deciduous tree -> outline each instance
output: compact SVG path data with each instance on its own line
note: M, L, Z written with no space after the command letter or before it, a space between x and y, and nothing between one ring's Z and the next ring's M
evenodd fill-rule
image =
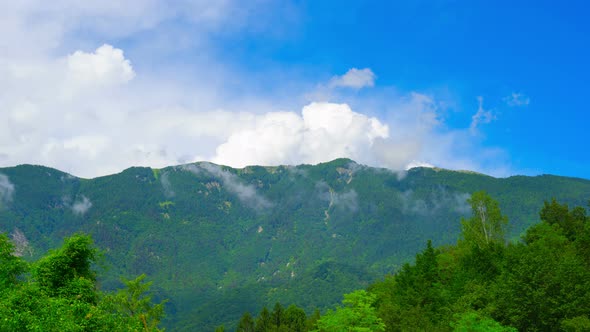
M481 248L485 247L492 243L504 243L505 239L505 229L509 219L501 213L498 202L491 198L488 194L483 191L479 191L472 194L468 202L471 206L472 212L472 216L468 219L462 219L462 236L465 241Z
M358 290L348 294L345 294L343 302L344 306L328 312L318 320L317 325L318 327L317 332L330 332L334 331L376 332L385 330L385 325L377 315L373 305L376 300L376 296L363 290Z

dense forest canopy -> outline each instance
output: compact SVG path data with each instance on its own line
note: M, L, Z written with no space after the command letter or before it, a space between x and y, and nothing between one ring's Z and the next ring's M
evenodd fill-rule
M286 316L282 319L267 322L268 311L265 307L255 321L247 312L239 322L237 331L312 331L316 332L361 331L590 331L590 218L583 207L571 208L554 200L545 203L540 213L541 222L530 227L520 241L507 241L505 234L508 219L501 212L496 201L484 192L476 192L471 196L472 216L462 220L461 237L457 243L436 248L428 241L425 249L417 255L413 264L408 263L398 272L370 285L366 290L359 290L344 295L343 305L320 316L318 312L305 320L306 324L296 324Z
M508 223L494 199L484 192L475 192L468 201L472 208L471 216L461 220L461 235L456 244L434 247L429 240L424 250L416 255L414 263L405 263L400 271L370 285L364 290L356 290L345 295L342 304L321 314L319 310L309 313L294 304L284 307L278 301L271 310L264 306L256 317L246 311L237 323L237 331L291 331L295 332L384 331L590 331L590 219L584 207L571 208L554 200L546 201L539 214L541 222L530 227L519 241L509 241L504 234ZM19 257L14 244L5 233L0 236L0 331L158 331L166 300L154 305L149 290L152 283L144 281L145 275L129 280L122 279L125 287L115 292L101 291L97 282L97 263L102 254L88 235L79 234L66 238L59 249L51 250L39 259L30 263ZM222 324L215 331L225 331Z
M339 304L345 294L368 287L384 275L402 271L405 263L414 261L429 239L436 251L456 243L462 232L466 241L475 241L481 249L503 237L514 244L539 220L539 212L553 196L562 205L585 206L590 194L590 180L553 176L495 178L480 174L419 167L402 173L361 165L345 158L317 165L233 168L206 163L197 163L157 169L135 167L118 174L92 179L82 179L51 168L28 165L0 169L5 186L0 196L0 232L6 233L14 244L16 253L29 263L40 261L48 250L62 246L63 239L78 233L90 235L102 253L104 268L95 277L102 292L113 292L126 287L120 277L130 278L143 274L152 282L151 293L156 304L168 299L161 325L170 331L213 330L222 324L228 329L235 329L243 312L248 311L255 317L265 305L271 313L276 303L295 304L309 316L318 308L323 313ZM470 219L473 206L466 200L479 190L485 190L497 203L497 209L486 210L484 233L476 232L481 224Z
M100 253L88 235L75 235L65 239L63 246L59 249L50 251L40 259L30 264L15 254L15 246L5 234L0 234L0 320L0 331L159 331L158 326L164 313L164 303L153 304L148 293L151 283L144 281L145 275L141 275L133 280L123 280L126 287L116 292L102 292L98 287L94 266Z

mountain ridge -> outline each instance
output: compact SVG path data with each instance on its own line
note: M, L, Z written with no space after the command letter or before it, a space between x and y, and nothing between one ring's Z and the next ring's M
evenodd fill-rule
M0 212L0 231L11 233L20 232L26 237L34 256L58 245L63 237L81 231L91 234L111 267L100 282L107 289L120 287L119 275L129 278L144 272L153 280L157 298L169 298L167 327L172 330L210 329L221 323L235 322L244 311L257 312L263 304L270 305L277 301L296 303L311 311L314 307L325 308L337 303L342 294L367 285L381 275L394 272L404 263L411 260L429 238L437 245L456 242L461 220L470 211L466 200L473 191L485 190L498 200L514 226L510 234L513 239L538 219L538 212L544 201L554 198L572 205L586 205L590 192L590 180L554 176L494 178L486 175L420 168L411 169L402 176L389 170L360 165L346 158L316 165L280 166L250 166L239 169L207 163L193 163L162 168L132 167L113 175L84 179L48 167L24 165L0 170L13 185L10 199L2 196Z
M506 179L514 177L532 177L551 176L574 179L585 180L590 181L590 179L575 176L571 176L547 173L543 173L535 175L515 174L503 177L495 176L481 172L464 169L452 169L437 167L419 166L404 170L394 170L384 167L371 166L358 163L352 159L346 158L338 158L333 160L322 162L315 164L305 164L305 163L294 165L288 164L284 164L272 166L264 165L249 165L242 167L234 167L226 165L218 164L208 161L197 161L184 164L170 165L162 167L140 166L130 166L116 173L101 175L89 178L81 177L65 171L49 166L37 164L33 164L25 163L12 166L8 166L0 167L0 172L4 169L8 169L22 167L38 167L58 171L77 178L85 180L91 180L99 178L117 175L134 168L148 168L157 171L177 167L192 165L209 164L225 168L230 168L236 170L244 170L252 168L261 167L270 169L274 169L282 167L317 166L323 164L328 164L341 161L345 161L353 163L363 167L368 167L374 169L378 169L395 173L401 173L408 172L412 170L429 169L436 171L454 172L468 174L473 174L491 177L495 179Z

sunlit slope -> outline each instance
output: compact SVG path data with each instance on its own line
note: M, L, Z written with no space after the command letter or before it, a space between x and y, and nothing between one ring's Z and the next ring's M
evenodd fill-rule
M170 298L167 323L170 330L208 328L226 321L235 321L245 310L258 311L263 304L272 304L277 300L310 308L327 306L337 302L343 293L365 286L378 276L393 271L420 251L429 238L436 244L453 243L459 234L459 219L470 211L465 200L472 191L485 190L500 202L501 209L511 220L513 238L539 219L537 215L544 201L553 198L575 205L586 205L590 196L590 180L554 176L495 178L476 173L420 168L401 173L359 165L348 159L340 159L313 166L250 167L237 169L206 163L200 163L156 169L134 167L114 175L91 179L80 179L50 168L29 165L0 169L12 188L5 184L0 201L0 230L19 235L25 254L35 256L58 244L64 236L78 231L89 232L105 252L106 277L102 282L103 287L119 286L119 276L131 277L144 272L153 280L158 297Z

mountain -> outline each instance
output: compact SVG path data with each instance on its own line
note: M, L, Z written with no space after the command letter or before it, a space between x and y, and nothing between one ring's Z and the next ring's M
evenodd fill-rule
M497 178L471 172L461 172L432 168L416 168L400 173L364 166L346 158L316 165L265 167L255 166L238 169L207 163L197 163L157 169L133 167L118 174L91 179L82 179L51 168L27 165L0 169L0 231L10 233L23 256L33 259L60 245L62 238L79 231L89 233L104 252L106 270L101 281L103 289L121 287L120 276L131 278L145 272L154 283L155 300L168 298L166 327L172 331L210 330L223 323L236 322L244 311L258 312L263 305L272 306L277 300L285 304L294 303L309 310L328 307L338 302L342 294L366 286L383 275L395 271L404 263L412 260L430 238L435 245L454 243L459 233L460 219L471 212L466 200L473 191L485 190L500 203L501 210L510 218L510 237L516 240L528 226L538 222L538 213L544 201L553 198L571 205L586 205L590 196L590 180L546 175L533 177L521 176Z

